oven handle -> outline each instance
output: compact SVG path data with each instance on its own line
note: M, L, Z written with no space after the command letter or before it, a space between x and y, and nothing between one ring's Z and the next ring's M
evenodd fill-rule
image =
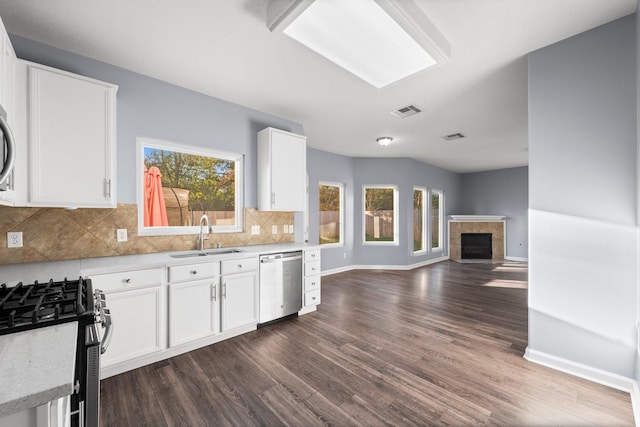
M12 133L5 119L0 114L0 129L4 135L3 138L6 143L6 161L4 161L4 166L0 172L0 185L8 178L10 174L13 169L15 158L15 141Z
M103 338L101 344L101 354L104 354L107 350L109 346L112 336L113 325L111 319L110 310L108 309L101 308L102 325L104 329L104 333Z

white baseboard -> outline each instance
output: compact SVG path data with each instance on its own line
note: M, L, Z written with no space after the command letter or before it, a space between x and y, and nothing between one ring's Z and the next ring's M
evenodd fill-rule
M586 365L538 351L527 348L525 352L524 358L529 361L560 371L629 393L632 393L634 386L637 387L636 381L630 378L617 374L612 373Z
M512 261L524 262L528 262L528 257L519 257L505 256L505 260Z
M323 270L320 275L324 276L353 270L376 270L380 269L389 270L411 270L420 267L444 261L450 258L447 256L431 259L418 263L407 265L355 265L340 267L335 269L327 270Z

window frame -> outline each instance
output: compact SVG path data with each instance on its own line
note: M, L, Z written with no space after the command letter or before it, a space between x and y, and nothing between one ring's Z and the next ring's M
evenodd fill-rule
M385 184L367 184L362 186L362 241L363 245L382 246L399 246L399 226L398 222L399 214L399 191L397 185ZM393 189L393 241L366 241L366 193L367 189Z
M136 141L136 194L138 206L138 235L145 236L190 235L199 234L200 226L177 226L155 227L144 227L143 193L144 161L144 149L149 148L179 152L189 154L206 156L234 162L235 182L235 199L234 203L235 211L235 226L212 226L212 233L236 233L244 231L244 155L242 154L207 148L182 144L170 141L139 137Z
M345 199L345 184L336 182L324 181L319 181L318 186L318 201L319 203L320 191L320 187L323 186L335 187L339 188L339 233L340 238L338 242L330 243L322 243L320 235L320 220L318 226L318 241L321 248L341 247L345 245L344 238L345 224L344 197ZM318 204L318 218L320 219L320 204Z
M410 229L410 245L413 256L423 255L428 252L428 247L427 242L429 242L428 237L428 216L427 211L428 191L426 187L414 186L412 196L412 224L415 224L415 193L420 190L422 202L422 210L420 219L422 226L421 230L422 248L419 250L415 250L415 246L413 226Z
M443 239L444 235L444 190L431 189L429 192L429 246L431 252L440 252L444 251L444 243ZM433 218L432 199L434 195L438 195L439 199L438 210L438 241L439 245L436 247L433 246Z

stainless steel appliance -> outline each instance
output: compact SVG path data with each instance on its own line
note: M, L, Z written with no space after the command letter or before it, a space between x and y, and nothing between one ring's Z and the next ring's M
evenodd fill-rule
M5 284L0 285L0 335L18 332L74 321L78 321L74 383L74 393L70 399L70 420L72 426L97 427L99 422L99 385L100 355L106 351L111 337L112 327L110 313L106 307L104 293L98 289L94 291L90 280L80 278L76 280L51 281L42 283L36 282L26 285L19 283L15 286L9 287ZM104 329L102 338L99 333L98 325Z
M264 255L260 257L260 310L259 323L262 324L297 313L302 307L302 251Z
M7 113L0 104L0 132L2 132L2 143L0 143L0 190L6 190L10 184L9 183L15 160L15 145L14 138L7 122Z

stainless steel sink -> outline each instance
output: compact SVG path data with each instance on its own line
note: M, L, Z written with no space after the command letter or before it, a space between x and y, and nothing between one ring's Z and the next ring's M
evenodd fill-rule
M175 258L188 258L199 257L219 255L242 252L241 250L229 248L224 248L222 249L214 249L208 250L204 252L197 252L178 254L170 255L170 257Z

